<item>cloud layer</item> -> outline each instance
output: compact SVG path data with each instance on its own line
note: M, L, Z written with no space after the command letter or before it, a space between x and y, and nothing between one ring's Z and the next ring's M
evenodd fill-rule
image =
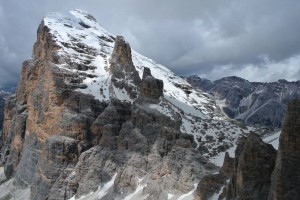
M250 1L242 0L219 1L215 0L191 0L187 1L177 0L169 0L165 1L157 0L146 1L136 0L112 0L108 1L98 0L63 0L41 1L27 0L26 2L19 0L0 1L0 85L8 85L17 83L22 62L30 57L33 44L35 40L37 28L43 16L52 11L69 10L77 8L87 10L111 33L123 35L130 42L132 47L139 52L167 66L176 73L181 75L198 74L210 79L215 79L229 75L237 75L253 81L275 81L279 79L295 80L300 79L300 27L298 23L300 16L300 1L294 0L289 1L275 0L254 0Z

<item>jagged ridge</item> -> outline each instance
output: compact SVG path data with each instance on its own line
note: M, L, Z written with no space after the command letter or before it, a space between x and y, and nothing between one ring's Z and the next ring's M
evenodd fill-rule
M296 98L300 98L300 81L293 82L289 82L285 80L279 80L276 82L267 83L255 82L250 82L241 78L233 76L220 79L212 82L194 75L186 78L186 80L194 87L200 89L213 95L217 99L222 110L230 117L242 121L248 125L255 125L272 128L281 128L283 117L287 107L288 102Z

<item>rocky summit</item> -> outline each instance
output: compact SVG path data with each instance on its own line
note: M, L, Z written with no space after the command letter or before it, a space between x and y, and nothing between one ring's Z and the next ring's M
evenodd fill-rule
M39 25L31 59L24 61L16 94L6 98L0 146L0 199L41 200L55 200L59 199L74 200L78 199L95 200L135 200L216 199L254 199L279 197L290 198L289 192L298 198L297 176L289 183L282 185L298 166L297 153L298 104L294 102L288 113L280 140L279 153L270 145L264 143L259 137L261 129L242 125L227 117L211 94L193 87L190 83L154 61L134 51L122 36L113 36L100 26L92 15L78 9L64 13L49 13ZM282 171L286 171L288 176L282 177ZM206 81L206 85L210 88L210 82ZM235 159L231 157L235 149ZM285 160L292 161L286 164Z

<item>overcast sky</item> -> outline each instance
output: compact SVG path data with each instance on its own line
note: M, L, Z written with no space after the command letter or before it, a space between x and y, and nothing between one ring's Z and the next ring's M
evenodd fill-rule
M254 81L275 81L279 79L300 80L300 0L294 0L194 0L89 0L51 0L47 1L33 0L0 0L0 85L9 85L17 83L22 63L26 59L30 58L33 44L36 38L36 30L43 17L49 12L56 11L66 11L78 8L90 12L104 28L113 34L123 35L135 50L146 56L151 58L166 66L179 75L187 75L196 74L214 80L224 76L235 75Z

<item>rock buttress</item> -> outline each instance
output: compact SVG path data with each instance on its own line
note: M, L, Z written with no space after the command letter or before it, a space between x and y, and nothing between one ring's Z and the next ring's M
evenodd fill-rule
M300 100L294 100L289 103L283 126L282 132L280 136L278 154L276 159L276 163L274 171L272 175L272 183L268 199L271 200L276 199L289 200L293 200L300 199Z
M235 152L235 158L233 175L230 181L226 199L242 199L263 200L267 199L267 198L271 183L271 175L275 165L276 151L272 146L272 145L264 143L257 134L252 133L246 138L244 137L239 140L239 143Z
M151 71L149 68L145 67L144 66L143 78L141 84L141 96L145 97L150 99L157 100L162 96L163 96L163 89L164 85L162 80L154 78L151 73Z
M228 152L226 152L224 159L223 165L220 170L218 174L211 174L203 177L199 183L195 192L195 200L204 200L208 199L215 193L221 193L220 198L218 199L224 198L226 194L226 185L228 180L229 180L233 173L234 165L234 159L229 156Z

